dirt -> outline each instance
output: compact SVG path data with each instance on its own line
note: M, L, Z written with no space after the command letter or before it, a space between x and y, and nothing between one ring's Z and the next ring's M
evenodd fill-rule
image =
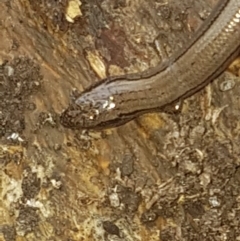
M128 0L50 1L15 0L9 1L5 0L0 3L1 34L0 49L0 205L0 240L11 241L18 240L40 240L45 241L66 240L77 241L81 240L172 241L235 241L240 240L240 157L239 145L240 93L240 63L239 59L221 76L203 90L184 101L179 113L158 113L145 115L120 127L97 132L64 129L59 122L59 116L76 94L107 75L115 75L123 73L137 72L153 66L184 46L211 11L216 0L197 1L185 0L180 3L176 0L162 1Z
M19 58L15 58L10 62L6 62L1 65L1 78L0 76L1 89L0 106L1 110L0 131L0 137L3 137L3 139L18 139L11 136L16 132L16 136L22 133L25 128L24 111L32 111L36 108L34 103L28 101L28 97L36 92L40 88L42 77L40 74L40 70L39 66L35 65L30 59Z

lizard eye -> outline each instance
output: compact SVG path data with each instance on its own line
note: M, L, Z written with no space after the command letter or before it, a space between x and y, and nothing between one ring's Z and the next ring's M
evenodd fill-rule
M88 118L90 119L88 120L95 120L99 114L99 110L97 109L92 109L89 114Z

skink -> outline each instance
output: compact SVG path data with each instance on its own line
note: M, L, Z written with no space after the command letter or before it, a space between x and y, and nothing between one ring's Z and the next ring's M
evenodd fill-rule
M90 129L100 129L118 126L127 122L144 113L158 111L180 99L185 98L195 93L221 74L240 52L240 0L220 0L201 28L197 31L195 36L191 42L181 51L177 53L167 61L153 68L138 74L130 74L121 76L106 78L95 85L87 89L61 114L60 119L62 125L69 128Z

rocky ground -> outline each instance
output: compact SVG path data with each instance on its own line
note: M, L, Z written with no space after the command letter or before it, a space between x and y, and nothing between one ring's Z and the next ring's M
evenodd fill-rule
M64 241L96 240L153 241L235 241L240 240L240 107L240 61L237 59L226 72L203 90L184 101L180 112L171 114L159 113L145 115L120 127L97 132L65 129L59 122L59 115L69 103L74 92L83 90L106 76L140 71L156 65L186 44L206 18L217 1L213 0L194 1L190 0L87 0L37 0L1 0L0 5L0 171L0 240L9 241L19 240Z

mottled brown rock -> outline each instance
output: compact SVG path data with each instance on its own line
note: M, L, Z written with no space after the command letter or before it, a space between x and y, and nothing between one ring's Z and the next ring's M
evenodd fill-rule
M240 110L239 97L240 73L239 60L230 68L231 72L223 75L202 91L184 101L181 112L171 114L159 113L143 116L119 128L98 132L74 131L63 128L59 123L59 115L68 104L77 92L98 81L100 76L141 71L156 64L184 45L194 33L211 10L216 0L195 1L187 0L181 1L139 0L130 1L116 0L102 0L76 1L70 6L79 6L79 11L72 22L65 16L69 8L69 1L2 0L0 4L0 36L0 200L0 240L10 241L17 240L39 240L44 241L61 240L159 240L163 241L180 240L240 240L240 210L239 147L240 141L239 129Z

